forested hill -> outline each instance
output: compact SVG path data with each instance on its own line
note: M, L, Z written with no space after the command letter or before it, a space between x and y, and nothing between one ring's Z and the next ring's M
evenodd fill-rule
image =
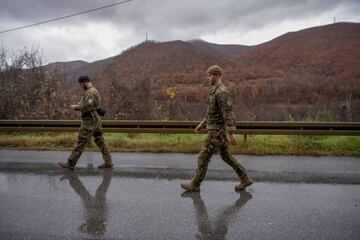
M55 102L62 101L64 107L81 95L76 80L77 75L86 74L90 75L102 94L104 104L108 109L107 119L181 119L200 120L206 111L207 86L203 86L208 66L215 64L222 66L225 70L224 81L233 96L237 120L315 120L360 121L360 23L337 23L284 34L268 42L254 46L214 44L200 40L163 42L147 41L132 47L113 57L90 63L81 61L53 63L45 67L52 82L58 85L68 84L65 92L59 87L53 89L54 94L46 95L51 103L43 105L48 108L47 117L56 118L68 118L72 115L63 113L54 103L50 96L58 97ZM33 99L27 106L30 110L41 92L42 99L46 99L42 88L47 85L38 83L33 85L28 99ZM22 113L1 114L3 119L13 114L18 118L28 118L24 108ZM6 99L6 105L0 111L6 111L6 107L12 104L7 96L12 94L10 90L1 97ZM51 104L53 104L53 113L49 113ZM14 76L7 72L8 76ZM30 116L42 116L40 114Z

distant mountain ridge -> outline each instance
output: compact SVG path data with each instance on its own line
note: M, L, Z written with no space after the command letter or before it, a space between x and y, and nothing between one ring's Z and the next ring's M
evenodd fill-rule
M215 64L222 66L225 70L224 81L234 96L238 120L285 120L290 115L296 119L302 120L309 116L314 116L323 109L330 111L334 119L342 120L342 110L352 112L352 120L356 119L360 120L360 37L360 23L336 23L287 33L265 43L254 46L213 44L202 40L161 42L147 41L132 47L113 57L90 63L76 61L69 63L55 63L71 66L73 76L88 74L92 76L106 96L104 100L106 105L112 104L109 118L119 117L126 119L137 117L145 119L156 118L166 118L165 114L169 101L165 90L170 87L177 87L177 100L180 105L178 112L180 118L198 119L205 114L206 96L207 92L206 88L201 87L205 79L205 72L208 66ZM149 115L144 113L151 109Z
M116 56L104 59L95 61L90 63L85 61L80 60L65 62L58 62L50 63L44 66L47 70L51 71L55 71L55 70L68 73L72 78L76 78L77 76L84 75L88 75L93 76L104 70L104 68L112 62L116 57Z
M354 47L360 45L359 40L358 42L360 23L337 23L328 25L310 28L294 32L290 32L280 36L272 40L258 45L250 46L235 44L217 44L204 41L200 39L191 40L186 42L182 41L171 41L174 42L182 42L184 45L206 54L224 57L246 63L254 63L279 68L285 68L284 62L273 61L275 57L285 59L292 59L295 60L287 63L286 68L293 64L298 65L299 57L303 59L302 61L311 60L311 56L324 54L324 51L332 52L331 57L338 57L338 51L333 49L335 45L342 46L346 53L358 58L360 51L351 51ZM117 55L109 58L99 60L89 63L81 60L66 62L55 62L44 66L52 71L55 67L65 69L75 73L97 73L102 70L109 64L119 57L121 57L121 53ZM353 46L345 46L350 40ZM163 42L163 44L168 44L172 42ZM305 56L300 55L307 51ZM349 40L349 33L351 37Z
M197 40L192 40L188 42L193 45L193 47L197 49L208 53L213 54L221 55L226 57L233 58L239 57L251 49L256 46L251 46L232 44L217 44L204 41L200 39L195 39Z
M52 71L54 71L58 69L65 69L69 71L74 71L85 66L89 64L88 62L80 60L74 60L76 61L60 62L56 62L50 63L44 66L47 70Z

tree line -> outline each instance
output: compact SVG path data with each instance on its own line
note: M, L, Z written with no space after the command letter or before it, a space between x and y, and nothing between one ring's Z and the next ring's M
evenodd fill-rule
M241 72L241 77L236 77L236 69L229 73L225 82L232 93L237 120L287 120L348 121L359 121L360 111L358 102L360 93L355 80L344 86L335 79L325 80L321 78L316 81L305 80L277 72L272 73L265 69L253 67ZM207 89L201 85L203 68L198 71L178 72L174 74L155 73L148 62L144 62L140 73L134 71L127 74L119 73L114 66L110 65L106 67L92 78L103 99L103 104L107 111L106 119L162 120L166 119L177 120L200 120L206 112L206 103ZM57 67L50 69L43 65L43 53L37 48L24 48L13 53L3 47L0 50L0 84L1 88L0 101L0 119L78 119L78 115L69 110L69 105L78 102L82 93L79 89L76 79L66 67ZM172 88L176 89L170 98L167 91ZM128 49L125 54L132 54Z

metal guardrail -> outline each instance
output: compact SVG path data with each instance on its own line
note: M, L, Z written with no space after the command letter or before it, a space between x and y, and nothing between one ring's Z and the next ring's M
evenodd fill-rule
M280 122L246 121L236 122L236 133L245 135L250 134L258 135L262 134L271 135L345 135L360 136L360 122ZM102 125L104 132L144 133L193 133L198 121L158 121L104 120ZM0 132L71 132L78 131L81 121L75 120L0 120ZM206 133L205 129L200 133Z

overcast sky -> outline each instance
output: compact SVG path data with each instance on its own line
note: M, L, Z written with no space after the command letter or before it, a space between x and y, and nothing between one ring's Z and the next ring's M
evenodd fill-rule
M144 41L147 33L150 40L163 41L201 39L212 43L253 45L265 42L290 31L297 31L305 28L333 23L335 17L337 22L341 21L360 22L360 0L224 0L133 0L128 3L86 14L50 23L16 31L0 34L0 45L11 51L27 47L38 47L43 50L47 62L61 61L84 60L89 62L113 56L130 47ZM75 13L84 11L121 1L122 0L74 0L70 1L48 0L0 0L0 31L18 27Z

